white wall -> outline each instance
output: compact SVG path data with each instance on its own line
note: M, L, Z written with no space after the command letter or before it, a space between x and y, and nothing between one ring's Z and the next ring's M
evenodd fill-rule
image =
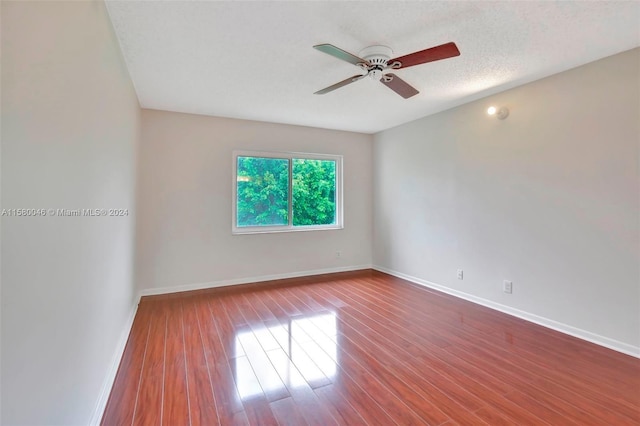
M114 358L134 305L133 262L135 159L139 129L140 110L103 2L2 2L2 157L2 209L27 208L129 208L129 217L2 217L2 335L1 371L2 401L2 425L84 425L90 422L112 370Z
M137 227L137 281L146 293L211 286L223 283L245 282L268 277L301 275L315 271L326 271L367 267L371 265L372 203L372 135L259 122L210 117L152 110L142 110L142 133L139 169L139 215ZM323 153L344 155L344 230L336 230L250 235L232 235L232 153L234 149ZM337 250L342 252L342 258L334 257Z
M639 172L640 146L640 50L636 49L376 134L374 146L374 264L381 268L517 314L624 351L640 354L640 240L639 219L640 177ZM504 122L487 116L485 110L491 105L508 106L512 113ZM513 295L502 294L503 279L513 280ZM456 280L457 268L464 269L464 281Z

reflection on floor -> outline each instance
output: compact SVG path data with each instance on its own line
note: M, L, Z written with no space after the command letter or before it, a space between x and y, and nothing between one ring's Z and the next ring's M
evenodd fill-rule
M102 422L106 425L359 425L407 425L411 424L448 425L639 425L640 416L640 360L580 340L453 297L410 284L392 276L368 270L180 294L142 298Z
M259 395L305 386L309 383L332 382L337 372L338 356L337 346L338 342L336 323L336 316L334 312L326 314L303 316L270 326L256 326L251 330L239 331L235 337L234 358L234 376L239 395L243 401ZM260 365L270 361L275 369L253 369L251 365ZM268 359L255 359L262 357L263 349Z

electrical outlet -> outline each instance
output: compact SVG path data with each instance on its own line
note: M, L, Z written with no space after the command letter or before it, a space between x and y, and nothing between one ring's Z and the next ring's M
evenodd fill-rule
M459 280L463 280L463 271L462 269L458 269L457 272L457 277Z
M505 280L503 282L503 292L508 294L512 294L512 288L513 284L511 281Z

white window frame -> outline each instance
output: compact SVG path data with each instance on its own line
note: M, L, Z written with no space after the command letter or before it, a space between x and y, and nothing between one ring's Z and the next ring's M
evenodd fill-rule
M232 156L232 234L236 235L249 234L290 232L330 230L338 230L344 228L343 219L343 157L340 155L294 152L249 151L241 150L235 150ZM288 221L288 225L260 226L249 226L237 227L237 159L239 156L267 158L287 159L290 163L288 204L289 208ZM335 196L336 210L335 223L327 225L317 225L293 226L293 212L292 159L331 160L336 162L336 181Z

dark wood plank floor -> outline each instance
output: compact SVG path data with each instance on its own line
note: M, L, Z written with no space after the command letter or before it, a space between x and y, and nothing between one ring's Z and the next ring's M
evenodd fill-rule
M362 271L211 290L142 298L102 423L106 425L226 425L241 424L264 425L396 424L471 425L640 425L640 360L374 271Z

